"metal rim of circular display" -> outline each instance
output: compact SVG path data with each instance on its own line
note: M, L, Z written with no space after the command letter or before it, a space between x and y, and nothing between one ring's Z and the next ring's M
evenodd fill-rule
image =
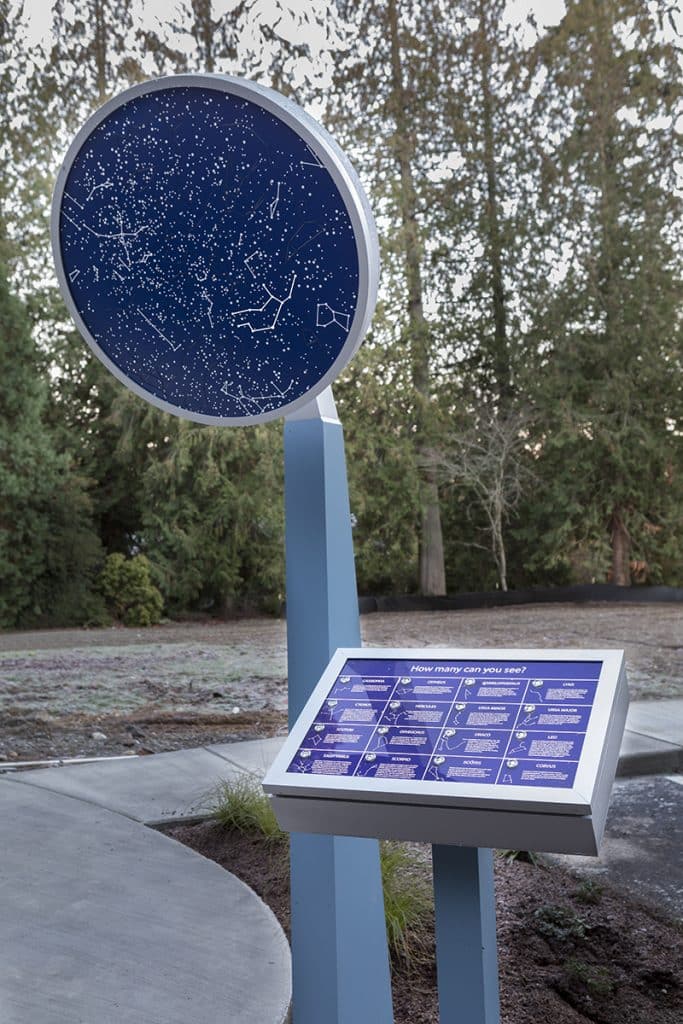
M115 377L136 394L164 411L183 418L210 425L244 425L262 423L286 417L314 400L336 379L358 350L373 314L376 301L379 277L379 248L374 218L360 179L345 154L330 134L303 109L275 91L248 80L220 74L192 73L154 79L129 88L107 102L92 115L78 132L70 146L56 180L51 208L51 239L54 262L61 291L69 312L90 348ZM280 120L304 142L328 172L337 190L351 222L358 261L358 287L356 307L347 336L337 356L323 375L309 389L292 401L275 409L242 416L223 417L196 412L168 402L131 379L103 350L88 328L73 297L62 255L60 221L65 186L73 164L90 136L110 115L121 107L146 94L181 88L200 88L220 91L255 104Z

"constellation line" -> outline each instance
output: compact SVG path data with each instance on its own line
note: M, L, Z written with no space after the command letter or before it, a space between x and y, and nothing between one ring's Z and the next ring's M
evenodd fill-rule
M181 347L180 344L174 344L145 314L142 310L138 308L138 312L147 323L171 348L173 351L177 351Z

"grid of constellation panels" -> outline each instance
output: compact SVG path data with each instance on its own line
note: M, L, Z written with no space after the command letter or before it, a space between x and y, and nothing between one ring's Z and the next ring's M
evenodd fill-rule
M573 785L602 666L602 662L535 662L483 660L424 661L348 659L328 692L287 771L291 773L385 779L568 788Z

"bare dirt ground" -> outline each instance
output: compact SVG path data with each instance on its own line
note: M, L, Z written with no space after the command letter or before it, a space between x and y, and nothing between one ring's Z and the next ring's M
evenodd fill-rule
M227 622L169 623L146 629L121 628L0 633L0 759L7 761L131 753L147 753L275 734L286 730L286 626L283 620L261 618ZM540 647L625 648L632 699L661 699L683 696L683 604L653 604L531 605L491 609L436 612L376 613L362 617L363 643L381 646Z
M497 857L495 865L501 1024L680 1024L683 1013L683 979L681 972L683 933L681 926L608 886L580 879L554 866L538 866ZM254 834L229 831L214 822L172 829L170 835L238 875L269 904L289 935L289 883L287 846ZM425 922L427 941L410 963L398 958L391 964L395 1024L439 1024L434 956L433 919ZM419 864L431 887L429 847L423 846Z

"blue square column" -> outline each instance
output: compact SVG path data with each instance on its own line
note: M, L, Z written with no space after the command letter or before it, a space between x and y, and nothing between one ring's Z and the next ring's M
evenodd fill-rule
M432 851L434 886L437 975L441 1024L500 1024L493 863L492 850L434 844Z
M360 630L343 436L330 389L285 422L285 475L288 661L290 726L295 721L335 650L343 646L360 646ZM322 835L291 835L291 915L293 978L293 1024L391 1024L393 1017L378 843L374 840Z

